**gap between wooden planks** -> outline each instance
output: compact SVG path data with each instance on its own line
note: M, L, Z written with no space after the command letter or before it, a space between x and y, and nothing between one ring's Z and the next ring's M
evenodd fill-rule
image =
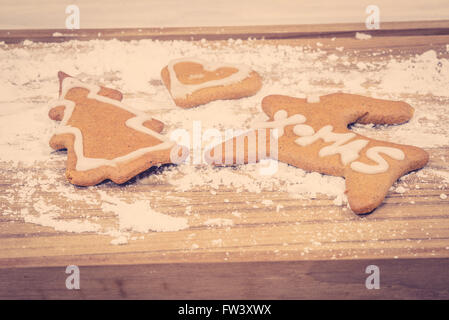
M74 30L60 29L14 30L0 30L0 40L9 43L18 43L26 39L41 42L60 42L71 40L109 39L130 40L148 39L167 40L225 40L231 38L238 39L280 39L313 38L354 37L355 32L367 33L377 37L382 36L449 35L449 20L438 20L434 21L392 22L383 22L379 30L367 30L363 23L352 23L309 25L247 26L199 27L138 28L120 29L84 29Z
M14 220L7 216L0 216L0 283L0 298L56 297L83 298L113 297L182 298L257 298L358 297L365 298L388 297L435 298L448 297L449 277L449 211L447 203L440 201L438 183L434 181L413 181L420 185L420 189L411 191L404 196L389 194L383 205L372 215L361 218L332 205L332 201L321 196L312 200L295 200L282 193L236 194L231 190L222 190L212 197L207 191L189 192L192 204L198 208L199 218L192 221L190 229L172 233L152 233L123 247L110 245L111 237L92 234L68 234ZM241 27L224 29L216 38L254 36L261 30L270 30L263 39L254 43L294 45L314 45L318 40L326 47L344 46L358 51L361 56L374 50L390 49L397 54L411 54L433 49L444 52L445 45L449 43L448 21L424 24L392 24L389 32L383 31L369 41L352 40L355 28L336 26L325 29L321 26L310 26L309 33L301 34L295 26L285 28L281 31L267 27ZM384 283L389 290L372 294L363 287L364 267L370 263L383 265L389 270ZM64 268L70 264L77 264L87 271L85 292L71 293L59 288L63 286ZM25 39L55 41L72 39L73 36L48 37L50 31L23 32L1 31L0 38L9 42L17 43ZM230 228L222 227L207 228L203 224L204 220L214 217L229 218L232 210L242 211L243 220ZM271 207L248 208L244 203L262 196L275 200L285 206L279 215ZM13 183L14 174L21 169L0 162L0 193ZM156 196L170 189L169 185L131 185L122 197L131 198L134 192L156 192ZM431 156L430 167L448 171L440 156L449 156L449 150L442 148L428 149ZM184 33L183 37L207 38L212 29L203 29L193 36L187 30L168 30L164 36L176 38ZM182 216L185 208L167 200L161 202L161 210ZM317 233L338 232L343 232L336 242L331 238L318 244L311 241ZM139 39L141 31L127 30L122 40ZM100 38L117 38L116 29L102 34ZM44 164L39 167L25 169L32 175L45 168ZM108 221L107 215L97 209L90 212ZM86 40L96 37L95 31L90 30L87 36L76 35ZM192 288L192 277L203 278L198 286ZM224 242L220 247L212 245L212 241L219 238ZM63 181L64 162L54 170L59 170ZM119 188L112 184L104 184L108 190ZM67 214L66 219L77 218L77 213ZM229 208L223 207L224 199L230 199ZM134 274L144 274L140 281L136 280ZM197 235L194 239L188 239L193 232ZM197 244L200 248L193 250L192 244ZM338 35L344 38L330 39Z

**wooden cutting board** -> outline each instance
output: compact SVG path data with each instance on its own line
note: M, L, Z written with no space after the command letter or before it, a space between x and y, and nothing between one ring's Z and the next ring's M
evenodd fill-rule
M188 220L191 228L175 232L152 233L122 246L110 245L111 237L90 233L78 234L58 232L53 229L13 220L8 215L0 215L0 298L74 298L225 299L385 298L449 298L449 200L440 199L440 194L449 192L441 189L441 183L430 178L421 180L412 175L409 182L420 186L402 195L391 192L374 214L360 217L332 204L332 200L320 195L311 200L293 199L283 192L237 193L228 189L219 190L215 196L207 190L183 193L172 191L171 196L188 197L197 214L195 219ZM0 31L0 40L20 46L23 39L49 42L73 39L116 38L124 40L148 38L167 40L178 39L218 41L229 38L253 38L252 43L316 46L318 40L328 52L339 46L358 50L360 57L371 58L367 53L391 50L383 54L408 55L433 49L448 57L446 46L449 42L449 21L384 23L381 30L368 31L360 24L300 26L138 29L120 30L40 30ZM19 168L0 161L0 195L12 188L15 174L20 171L31 175L46 169L57 170L63 179L64 165L62 161L49 167L44 163L32 168ZM162 183L157 185L128 185L125 192L113 184L105 184L101 187L125 200L133 198L133 192L171 191L171 185ZM445 148L426 149L430 154L429 167L448 173L449 168L443 157L449 160L449 149ZM80 268L81 290L67 290L65 285L67 265L76 265ZM369 275L364 272L369 265L379 266L381 289L367 290L364 282ZM204 221L213 218L230 218L233 211L241 212L241 218L232 226L205 226ZM181 217L185 211L185 205L159 198L159 209ZM270 205L247 206L264 198L270 199L283 206L281 211ZM373 34L371 41L358 41L353 38L356 31ZM92 216L105 214L87 206L85 210ZM425 97L437 104L449 104L434 97ZM22 204L16 203L12 209L20 208Z

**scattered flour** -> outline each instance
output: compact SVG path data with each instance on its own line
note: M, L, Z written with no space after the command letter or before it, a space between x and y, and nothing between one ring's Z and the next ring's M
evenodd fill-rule
M311 103L318 101L320 96L337 91L368 95L374 97L408 101L415 109L415 116L410 122L399 126L354 125L353 131L372 137L427 148L449 146L449 133L447 107L449 100L449 61L433 49L414 56L398 57L381 52L366 59L351 50L337 47L328 54L323 47L313 48L306 46L265 45L233 40L212 49L207 41L199 42L142 40L126 42L115 40L95 40L44 44L26 41L23 47L0 45L0 164L11 168L6 184L11 185L4 194L0 194L0 211L2 215L66 232L94 232L113 236L112 244L125 244L136 237L131 234L158 231L174 231L188 228L188 221L194 209L186 198L175 198L167 192L148 199L148 194L140 193L131 201L119 197L119 191L109 196L103 185L89 188L78 188L67 183L64 174L66 154L62 151L52 151L47 143L57 124L47 118L49 101L57 97L57 71L62 70L90 82L99 82L122 91L125 95L124 102L128 105L153 114L166 123L165 134L169 135L176 129L183 129L193 135L212 128L222 132L227 129L246 130L255 122L266 120L266 116L261 111L260 102L267 94L283 94L306 98ZM262 163L235 167L215 168L193 163L196 157L211 142L204 138L196 150L192 145L190 162L174 167L167 167L154 174L136 179L134 185L164 182L177 192L209 189L213 193L227 189L238 193L247 192L258 194L265 191L281 191L294 198L307 199L322 197L330 198L336 206L346 206L344 179L305 171L278 162L278 171L272 176L261 176ZM247 64L260 73L264 80L264 86L255 96L238 100L216 101L194 109L185 110L175 106L160 79L160 70L170 60L181 56L195 56L207 60ZM185 217L158 212L158 198L183 204ZM426 168L411 174L421 178L438 177L444 189L449 183L449 172L441 170ZM204 223L209 226L228 226L233 224L232 220L210 220ZM370 35L357 33L356 39L369 39ZM112 213L114 220L112 227L105 222ZM401 181L395 192L406 191ZM284 206L278 204L275 210L279 213ZM241 213L233 211L233 216L240 217ZM86 212L104 212L90 215ZM58 205L52 201L59 198Z
M371 35L359 32L356 32L355 37L356 39L361 40L367 40L372 38L372 36Z
M172 217L172 216L160 213L151 208L149 201L143 200L139 200L129 203L120 200L114 197L108 195L103 191L98 191L103 201L102 208L104 212L113 212L118 216L119 231L132 231L141 233L145 233L149 231L155 231L159 232L164 231L177 231L188 228L187 219L180 217Z
M229 219L219 218L212 218L214 219L209 219L204 222L204 225L211 226L231 226L234 224L233 220Z
M231 214L236 217L240 218L241 217L241 213L237 211L232 211Z
M273 201L269 199L265 199L261 201L262 204L266 206L270 206L273 205Z
M216 239L211 241L213 246L222 247L223 245L223 240L221 239Z
M397 193L402 194L406 192L408 190L402 186L400 186L396 188L395 191Z
M284 206L280 204L279 203L276 207L276 211L278 214L283 207L284 209Z
M185 164L166 170L156 177L152 176L144 179L161 179L171 184L175 190L180 191L196 190L201 189L205 186L212 190L227 189L231 189L238 193L245 192L261 193L263 191L278 191L287 192L292 198L316 198L318 194L323 194L334 198L338 197L344 201L345 182L343 178L324 175L314 172L308 173L303 170L293 167L283 163L278 163L278 169L276 173L268 178L260 174L260 169L263 165L259 163L241 166L237 169L233 167L217 168L209 166L203 166L197 167Z
M112 240L111 241L110 243L114 245L123 245L128 243L128 237L124 235L121 235L116 238Z

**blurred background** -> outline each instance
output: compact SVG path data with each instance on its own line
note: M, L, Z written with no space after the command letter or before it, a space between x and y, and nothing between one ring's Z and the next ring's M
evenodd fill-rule
M364 22L367 15L364 11L368 5L377 5L380 10L380 21L408 21L449 19L449 0L373 0L369 1L361 0L344 0L340 1L318 0L254 0L250 1L236 0L217 1L207 0L135 0L128 1L120 0L97 1L88 0L0 0L0 29L34 29L65 28L66 15L65 10L68 5L75 4L80 8L80 14L81 28L108 28L206 26L279 25L286 24L319 24L353 22Z

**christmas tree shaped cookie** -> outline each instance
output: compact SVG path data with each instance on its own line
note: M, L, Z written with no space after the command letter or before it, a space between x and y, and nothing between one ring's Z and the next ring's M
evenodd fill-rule
M372 124L399 124L408 121L413 115L413 108L404 102L392 101L371 98L350 94L338 93L324 96L315 101L277 95L266 96L262 102L262 109L269 117L269 121L258 124L255 129L241 136L229 140L205 152L206 159L216 165L229 165L259 161L264 158L273 158L305 170L343 177L346 179L346 192L351 209L358 214L369 213L381 204L393 183L400 177L410 171L422 168L428 161L428 154L420 148L376 140L354 133L347 128L350 123Z
M150 167L161 164L182 162L187 155L187 151L160 134L164 126L162 122L152 118L145 113L131 109L121 103L122 95L119 91L84 83L60 71L58 75L60 81L59 100L54 101L50 106L49 117L54 120L62 121L50 141L50 145L54 150L67 149L67 163L66 176L72 184L83 186L94 185L108 179L120 184L125 182Z

